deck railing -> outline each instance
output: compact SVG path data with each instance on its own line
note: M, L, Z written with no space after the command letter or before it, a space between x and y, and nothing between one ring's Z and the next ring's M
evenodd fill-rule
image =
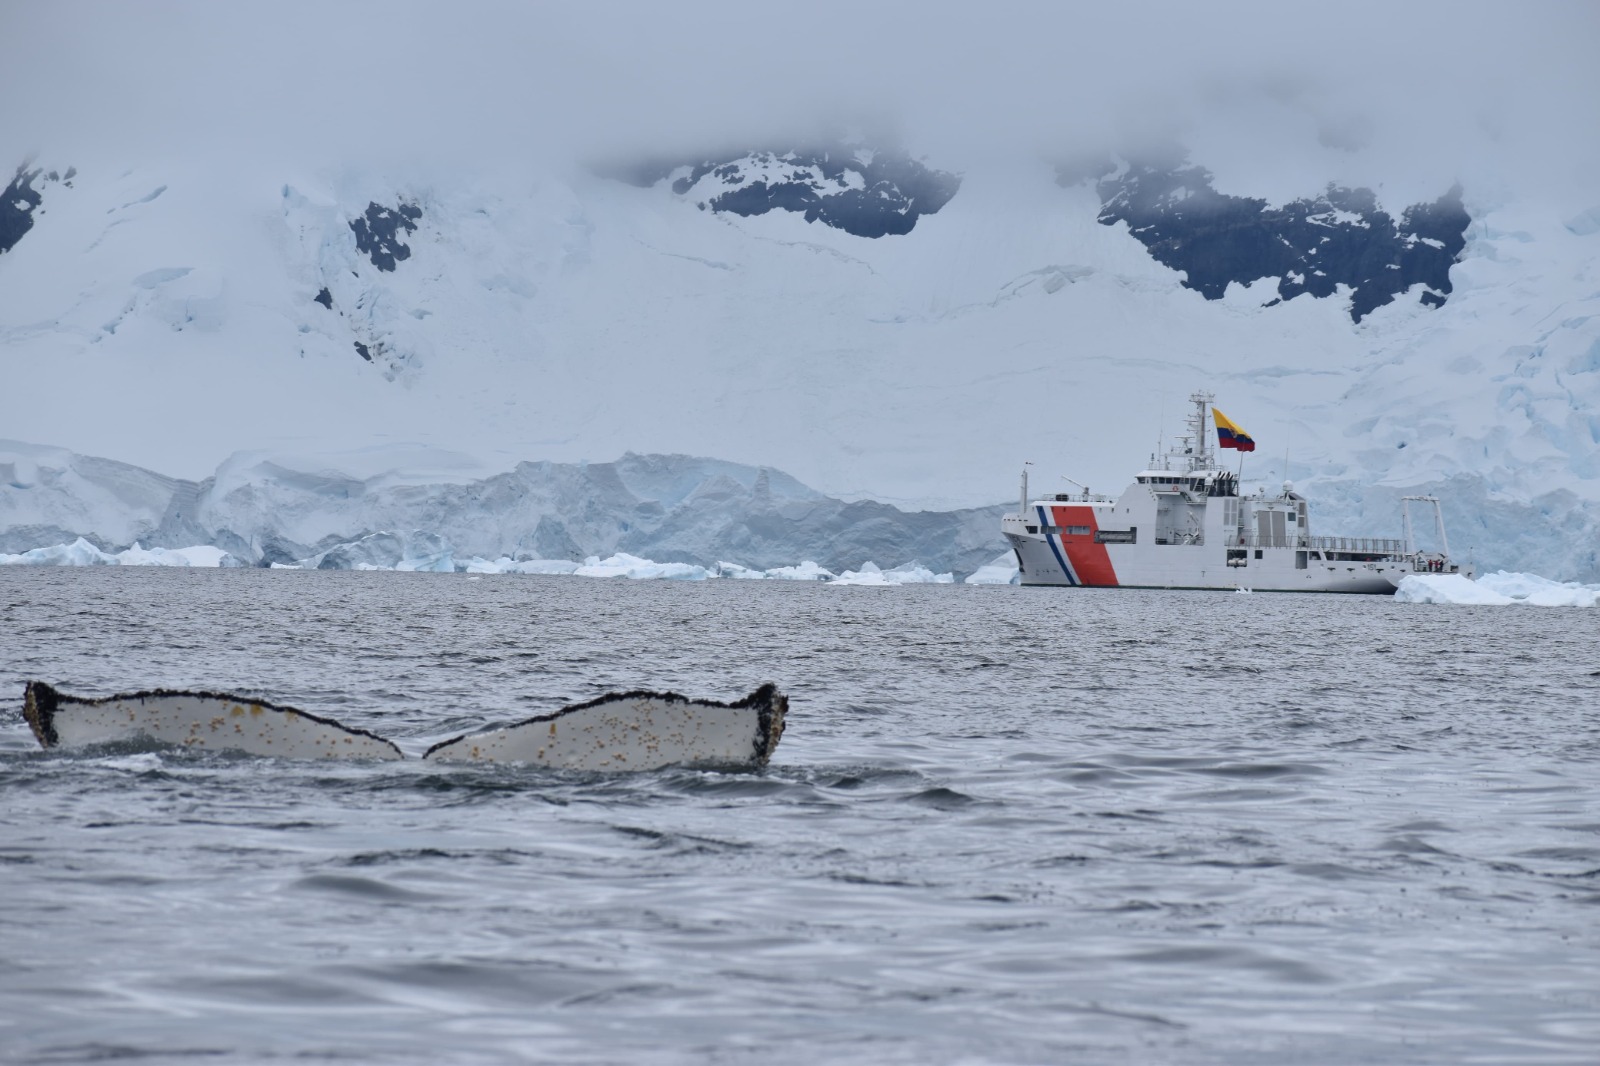
M1371 553L1394 555L1405 554L1405 544L1401 539L1390 538L1311 537L1309 546L1314 550Z
M1404 542L1399 539L1308 536L1301 534L1269 535L1263 536L1258 533L1227 530L1224 536L1225 546L1237 548L1287 548L1388 555L1405 554Z
M1236 530L1226 530L1224 536L1224 546L1238 548L1305 548L1307 537L1297 534L1287 534L1283 536L1262 536L1257 533L1242 533Z

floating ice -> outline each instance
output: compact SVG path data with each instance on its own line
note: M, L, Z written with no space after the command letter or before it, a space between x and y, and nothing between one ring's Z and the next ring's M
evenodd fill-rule
M1557 582L1537 575L1499 571L1472 581L1461 575L1411 575L1403 579L1394 597L1401 602L1499 606L1519 604L1552 607L1592 607L1600 605L1600 585Z
M935 574L914 561L886 571L869 561L864 563L860 571L846 570L833 580L831 584L879 587L888 587L912 584L946 584L955 582L951 573Z
M971 585L1012 585L1020 583L1020 573L1013 552L1007 551L983 566L965 579L964 583Z
M758 570L727 562L718 562L715 569L718 577L749 580L754 579L802 581L828 581L835 578L834 574L813 561L807 560L797 565Z
M17 554L0 554L0 565L61 565L74 566L97 565L116 565L116 558L101 551L80 536L74 543L33 549Z
M836 575L812 561L808 560L793 566L783 566L769 569L763 572L768 579L798 581L829 581L834 579Z
M436 534L416 530L405 534L383 531L341 544L295 564L272 561L270 569L304 569L492 574L516 574L700 581L715 578L799 581L880 586L953 582L952 574L935 574L914 561L886 571L869 561L859 570L837 575L813 561L761 570L723 561L710 568L690 563L660 562L620 552L605 558L590 555L582 564L565 559L455 558L448 542ZM12 554L0 553L0 565L239 567L247 565L221 548L204 544L178 549L133 547L109 554L81 537L74 542ZM991 582L1016 580L1014 567Z
M506 556L502 556L495 560L486 560L475 556L465 564L465 572L471 574L507 574L572 575L582 564L568 560L550 559L514 560Z
M634 579L657 579L704 580L712 576L712 572L701 566L683 563L660 563L623 553L618 553L602 561L598 556L589 556L583 565L572 572L579 576L596 577L626 577Z
M242 563L223 549L207 545L192 546L180 549L144 548L138 543L119 553L106 553L81 537L72 543L34 549L16 554L0 554L0 565L48 565L71 566L106 565L192 567L241 567Z
M131 548L117 554L114 558L119 565L196 567L213 568L236 568L245 565L227 552L214 546L200 545L177 549L154 548L145 550L137 541Z

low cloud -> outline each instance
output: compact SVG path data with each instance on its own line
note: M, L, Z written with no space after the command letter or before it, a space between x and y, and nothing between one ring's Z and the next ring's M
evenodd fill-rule
M420 161L469 168L604 154L691 152L715 144L784 143L850 132L897 142L956 169L986 157L1110 150L1152 140L1179 139L1219 180L1306 192L1305 181L1387 182L1436 195L1455 178L1580 199L1600 164L1600 69L1590 54L1600 34L1600 7L1579 1L1520 8L1490 3L1345 4L1308 9L1268 3L1107 5L928 3L771 5L689 3L274 3L10 4L0 54L6 88L0 140L18 160L33 151L52 162L199 155L250 164Z

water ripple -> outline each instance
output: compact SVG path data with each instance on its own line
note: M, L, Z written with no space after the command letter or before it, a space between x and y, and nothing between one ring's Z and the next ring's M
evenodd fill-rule
M0 882L8 923L0 990L7 1055L19 1061L331 1059L362 1063L1199 1062L1589 1063L1600 1035L1595 912L1600 903L1600 720L1592 714L1600 636L1554 612L1429 612L1374 599L909 587L871 596L771 582L653 583L461 575L0 569L0 691L37 676L86 695L157 686L254 692L393 737L412 754L442 737L636 686L726 699L773 679L792 697L790 725L772 766L758 774L672 769L623 776L413 763L326 765L128 746L77 755L39 752L14 708L0 719Z

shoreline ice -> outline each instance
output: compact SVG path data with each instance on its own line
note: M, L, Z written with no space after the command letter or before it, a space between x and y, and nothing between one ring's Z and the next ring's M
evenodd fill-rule
M323 562L332 552L314 556L297 565L272 562L271 569L346 569L364 571L547 575L640 580L740 580L805 581L830 585L885 588L917 584L956 584L953 573L935 573L914 561L886 569L871 561L836 574L813 561L761 570L722 560L709 567L687 562L660 562L622 552L604 558L589 555L582 563L561 559L468 558L460 561L436 538L402 538L426 550L383 565L362 559L346 559L348 565L328 566ZM1600 607L1600 586L1557 581L1534 574L1497 571L1472 580L1460 575L1414 575L1404 578L1394 597L1397 602L1462 606ZM217 546L197 545L181 548L144 548L140 543L118 552L105 552L80 536L76 541L14 554L0 553L0 566L150 566L204 568L248 568L246 564ZM960 581L967 585L1016 585L1018 573L1007 552ZM392 534L374 534L399 541Z
M32 549L18 554L0 553L0 565L50 565L81 566L104 565L222 568L243 568L247 565L222 549L209 545L197 545L179 549L157 548L145 549L138 541L122 552L106 553L80 536L72 543Z
M338 565L325 565L334 550L311 557L297 565L274 562L268 568L278 570L334 569L364 571L458 573L475 575L506 574L696 581L719 579L803 581L845 585L894 586L913 584L952 584L955 579L952 573L936 574L914 561L886 570L868 560L859 571L846 570L837 575L809 559L794 565L759 570L723 560L710 567L681 562L660 562L620 552L607 557L589 556L581 563L562 559L513 559L505 555L492 560L476 557L457 561L448 547L430 538L374 534L358 544L378 538L425 548L423 554L408 554L389 565L371 562L372 553L345 553ZM138 543L120 552L105 552L80 536L76 541L14 554L0 553L0 566L154 566L212 568L249 568L234 556L215 546L199 545L180 549L144 548Z
M1394 596L1398 602L1474 606L1497 606L1524 605L1548 607L1594 607L1600 604L1600 585L1586 585L1574 582L1559 582L1536 575L1500 571L1482 576L1475 581L1460 575L1414 575L1404 578Z

